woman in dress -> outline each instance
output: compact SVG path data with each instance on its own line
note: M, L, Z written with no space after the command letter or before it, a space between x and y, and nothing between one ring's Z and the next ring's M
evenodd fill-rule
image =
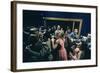
M52 44L53 48L58 50L58 60L67 60L67 54L66 50L64 46L64 40L65 42L64 36L64 32L60 31L58 35L57 34L58 37L55 44L53 41ZM58 46L59 46L59 47L58 48Z
M64 46L65 38L64 39L65 35L63 31L62 30L59 34L59 39L57 40L59 45L61 46L59 49L59 60L67 60L67 54L66 50Z

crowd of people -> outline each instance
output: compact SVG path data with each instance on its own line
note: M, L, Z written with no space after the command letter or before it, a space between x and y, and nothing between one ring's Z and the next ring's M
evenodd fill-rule
M91 34L87 33L87 36L85 36L79 35L79 33L78 29L71 30L70 28L62 29L64 28L59 25L55 26L55 25L51 27L47 27L41 26L39 28L33 27L29 29L31 31L29 32L24 31L24 52L23 56L24 54L23 60L24 58L24 62L30 61L34 62L34 61L38 62L36 61L56 61L73 60L90 59L91 57ZM25 38L26 35L27 35L29 36ZM25 39L28 38L30 39Z

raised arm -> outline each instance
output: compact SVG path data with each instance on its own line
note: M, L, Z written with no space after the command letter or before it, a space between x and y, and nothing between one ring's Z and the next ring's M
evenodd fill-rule
M53 50L54 49L56 49L58 45L59 41L57 40L54 44L55 39L51 39L52 43Z

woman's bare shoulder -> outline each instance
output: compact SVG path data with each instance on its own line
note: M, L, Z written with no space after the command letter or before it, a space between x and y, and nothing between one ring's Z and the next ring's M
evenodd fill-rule
M60 39L58 39L57 38L56 43L60 43Z

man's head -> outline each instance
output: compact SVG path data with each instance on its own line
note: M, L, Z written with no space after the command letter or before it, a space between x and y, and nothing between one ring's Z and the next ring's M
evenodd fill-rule
M60 30L60 25L58 25L57 28L57 30Z

